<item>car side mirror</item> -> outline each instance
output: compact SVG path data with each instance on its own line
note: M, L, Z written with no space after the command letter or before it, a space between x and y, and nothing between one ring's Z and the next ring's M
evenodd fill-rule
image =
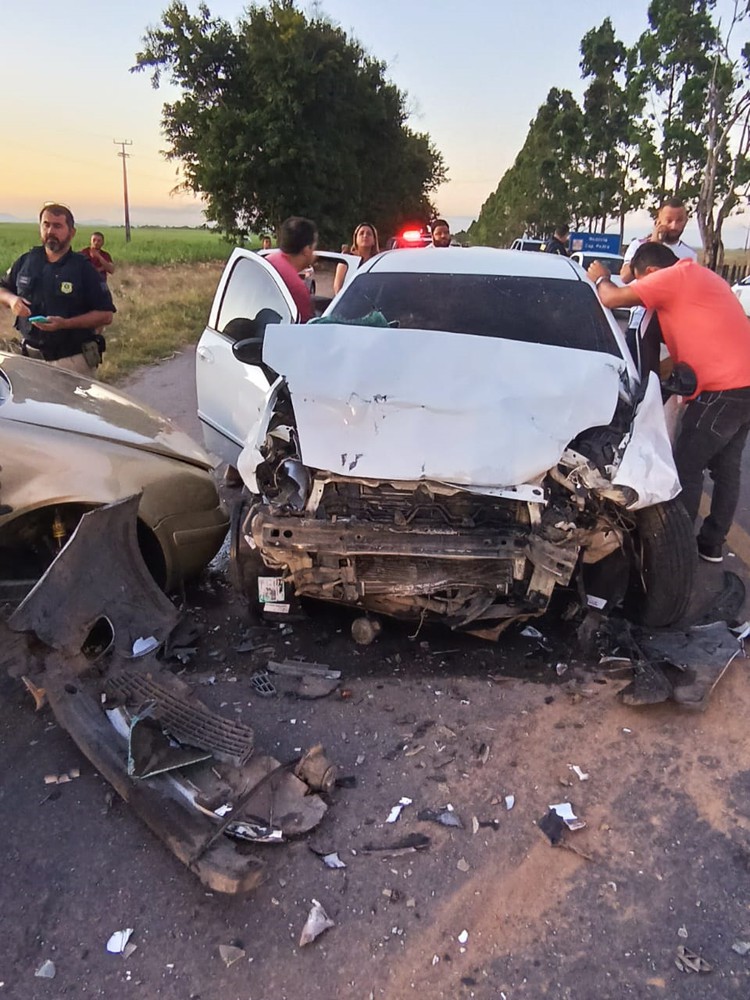
M674 366L669 376L661 382L662 390L664 394L671 395L691 396L697 391L697 377L694 371L690 366L683 362L678 362Z

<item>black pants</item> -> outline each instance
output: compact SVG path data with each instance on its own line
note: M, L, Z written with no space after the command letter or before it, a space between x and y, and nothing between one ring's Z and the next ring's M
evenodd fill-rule
M682 488L681 499L692 519L697 518L703 486L704 472L708 470L714 483L710 514L704 521L699 532L699 540L707 546L723 545L733 520L739 498L741 457L750 429L750 387L714 392L704 392L687 405L675 450L675 461Z

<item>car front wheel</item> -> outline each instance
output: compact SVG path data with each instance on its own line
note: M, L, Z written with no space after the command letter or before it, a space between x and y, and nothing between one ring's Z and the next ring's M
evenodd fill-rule
M632 534L633 548L633 562L630 584L625 606L627 616L639 624L649 627L666 627L679 621L687 611L692 592L697 562L697 550L693 525L679 498L637 511L635 528Z

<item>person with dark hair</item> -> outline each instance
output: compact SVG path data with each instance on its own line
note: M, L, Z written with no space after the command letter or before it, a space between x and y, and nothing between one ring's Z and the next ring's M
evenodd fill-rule
M553 236L549 239L544 247L544 252L547 253L565 256L569 256L568 247L570 229L567 224L562 224L555 228Z
M270 235L266 234L262 236L261 243L261 249L267 251L273 249L272 239Z
M28 357L39 359L80 374L92 375L100 362L105 343L98 330L111 323L115 309L109 291L90 262L70 248L76 232L72 213L68 207L57 203L46 203L40 211L39 221L42 244L19 257L0 281L0 302L7 306L15 318L13 324L22 337L22 352Z
M318 235L316 224L309 220L301 217L291 217L282 223L279 232L278 250L268 255L265 260L277 270L290 292L298 309L300 322L305 323L313 317L314 312L311 294L298 273L313 264Z
M451 244L451 234L449 225L447 221L443 219L435 219L431 224L431 235L432 239L431 246L437 248L449 247Z
M602 304L610 309L638 305L655 311L672 361L688 365L696 375L696 390L688 399L675 448L675 462L682 487L681 499L692 520L697 519L706 469L714 482L710 513L701 526L697 540L699 556L710 562L722 562L722 549L733 520L739 498L741 457L750 429L750 324L739 301L723 278L689 258L678 260L667 243L646 240L631 257L635 282L621 287L614 284L606 267L596 260L588 267L588 275L595 282Z
M351 245L344 251L360 258L360 265L380 252L378 234L376 229L371 223L363 222L356 227L353 234ZM343 286L348 268L346 263L342 262L337 265L333 282L333 294L337 294Z
M102 249L104 242L104 236L101 232L95 231L90 235L90 245L79 252L89 260L97 272L102 282L106 284L109 276L114 273L115 268L110 254Z
M680 239L688 222L688 213L683 201L675 197L670 197L665 200L657 211L652 232L646 237L635 239L630 243L624 256L624 263L619 275L624 285L630 283L635 278L632 267L632 259L638 248L648 242L662 243L668 247L678 259L688 259L697 260L697 253Z

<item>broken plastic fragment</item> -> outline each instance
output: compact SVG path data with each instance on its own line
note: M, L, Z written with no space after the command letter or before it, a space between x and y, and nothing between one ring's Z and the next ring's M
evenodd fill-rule
M392 808L385 822L391 824L397 821L404 807L412 804L412 799L405 796L399 800L399 803Z
M322 860L327 868L336 869L343 869L347 867L345 863L340 858L337 852L333 852L326 855L322 856Z
M675 963L680 971L686 972L707 973L712 971L712 967L706 960L683 945L678 945Z
M557 814L564 822L568 828L573 831L584 828L587 824L575 815L571 804L566 802L564 803L552 804L548 807Z
M543 634L538 630L532 626L526 626L521 632L520 634L525 637L537 639L544 639Z
M128 928L114 932L107 941L106 949L110 954L123 954L125 948L133 932L133 928Z
M585 781L589 779L590 775L587 773L583 772L581 768L577 765L568 764L569 769L573 771L579 779L581 781Z
M55 977L56 972L56 968L54 964L51 960L45 960L36 970L34 974L37 977L51 979Z
M319 901L313 899L311 908L304 926L300 935L299 946L302 947L312 942L327 929L335 926L335 922L329 917Z
M737 940L731 946L733 951L742 956L744 956L750 953L750 941L745 941Z
M225 945L223 944L219 946L219 953L224 963L227 968L244 957L246 953L242 948L232 945Z
M442 825L450 827L463 828L464 825L460 818L455 812L452 804L450 804L435 810L428 809L420 810L417 815L417 819L421 821L429 821L438 823Z
M508 811L512 810L515 804L515 796L511 794L506 795L504 800L505 802L506 810Z
M145 655L158 647L161 643L153 636L147 637L139 637L133 642L132 651L133 657L139 657Z
M465 929L458 935L457 939L460 944L466 944L468 940L469 936L469 932Z

